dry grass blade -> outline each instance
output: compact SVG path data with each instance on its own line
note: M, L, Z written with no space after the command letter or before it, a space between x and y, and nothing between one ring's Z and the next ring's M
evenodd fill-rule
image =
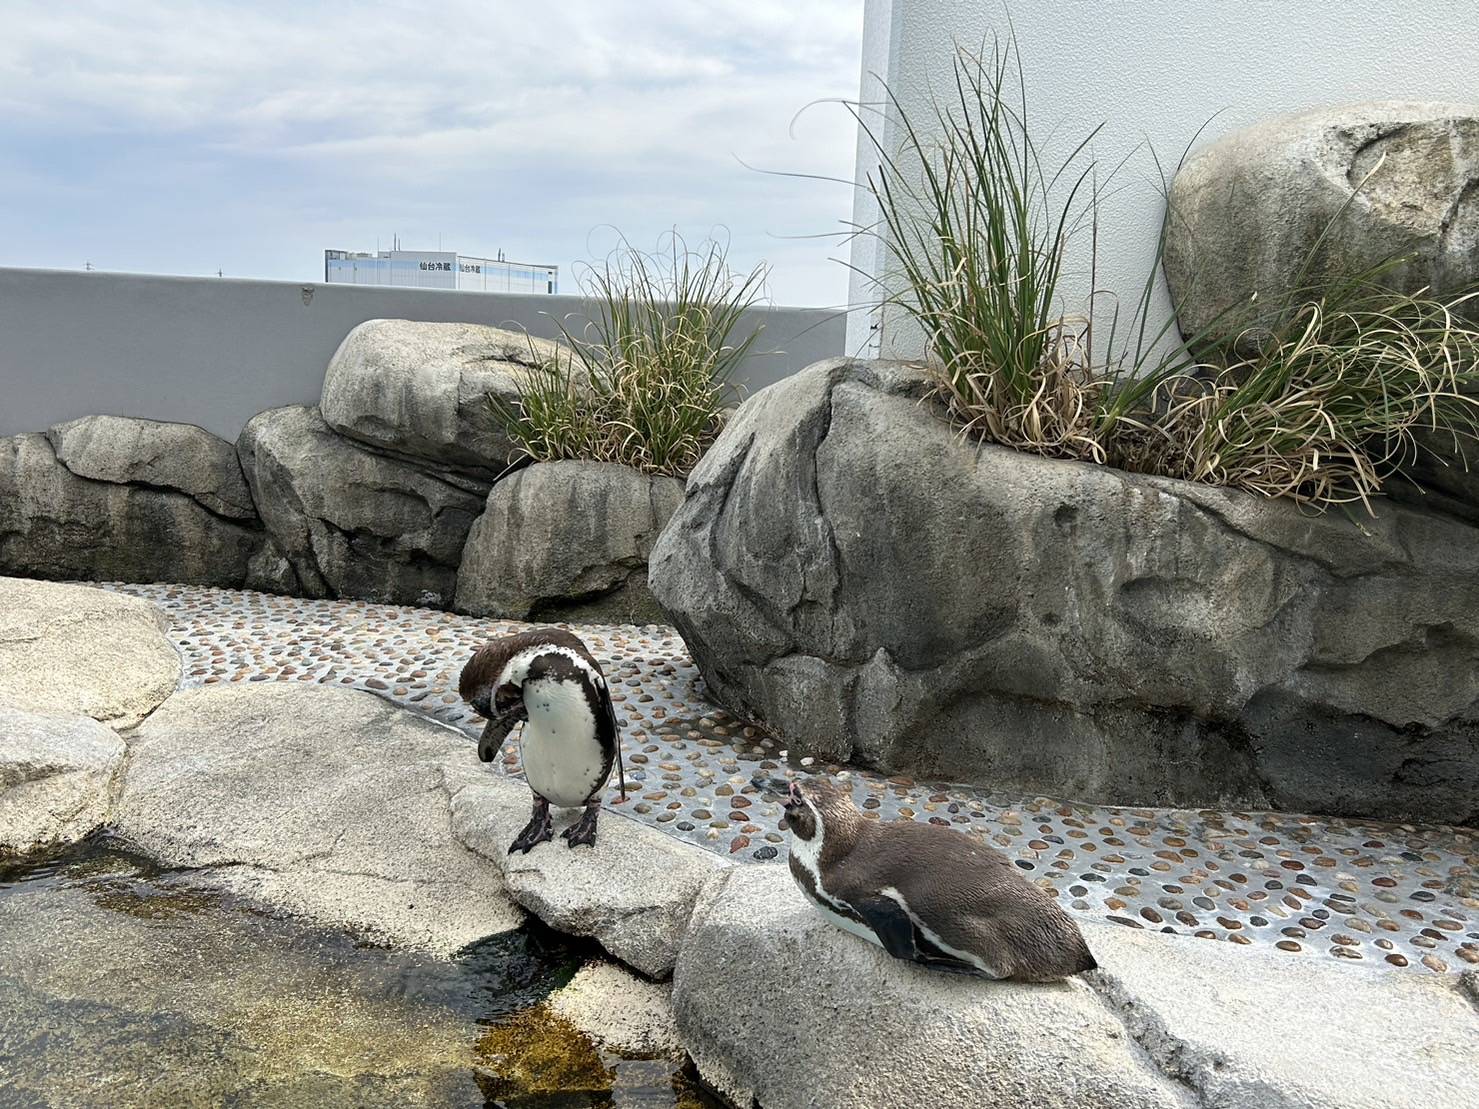
M1011 40L984 57L958 51L951 86L918 121L890 91L883 110L898 122L899 149L885 148L878 122L859 106L853 111L880 160L867 182L880 208L879 233L900 281L889 302L914 319L925 336L932 369L953 419L972 436L1019 450L1249 490L1321 507L1370 499L1421 455L1425 432L1463 447L1479 437L1479 335L1459 320L1469 296L1439 297L1387 287L1400 259L1321 285L1304 284L1331 229L1319 236L1283 297L1248 301L1158 359L1151 354L1175 323L1146 335L1155 274L1148 277L1122 349L1115 346L1116 314L1102 361L1096 361L1092 323L1057 313L1062 265L1069 236L1089 221L1097 250L1099 178L1085 141L1050 172L1033 143L1017 45ZM1197 362L1189 352L1241 319L1244 333L1211 363ZM1163 224L1154 264L1158 267L1168 227Z
M733 341L743 314L762 299L765 267L740 276L730 271L724 246L711 242L691 251L675 233L654 255L624 245L589 275L586 292L596 309L578 330L559 324L572 358L565 364L544 366L530 373L516 406L489 399L525 456L536 461L579 459L620 463L651 473L680 476L691 470L721 429L723 408L730 395L729 377L758 339L758 330Z

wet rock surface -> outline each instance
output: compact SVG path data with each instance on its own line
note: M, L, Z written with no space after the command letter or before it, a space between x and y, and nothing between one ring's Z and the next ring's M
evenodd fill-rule
M556 361L562 349L558 344L513 331L472 324L379 319L363 322L349 333L331 360L325 376L321 405L324 421L339 433L384 451L433 465L462 470L493 481L516 459L516 450L488 402L490 393L507 402L516 401L528 368Z
M577 957L554 936L515 931L443 960L366 947L346 935L260 914L243 901L186 884L181 875L107 846L0 861L0 1066L5 1076L3 1100L19 1104L200 1105L242 1102L293 1105L481 1105L479 1026L535 1004L573 971Z
M1402 255L1411 260L1383 275L1385 282L1412 291L1427 287L1444 294L1466 290L1479 280L1479 111L1471 105L1392 101L1323 108L1268 120L1222 138L1189 158L1173 179L1164 264L1183 336L1230 333L1244 322L1226 312L1258 292L1263 303L1278 299L1302 273L1308 281L1350 276ZM1329 233L1307 270L1304 263L1328 226Z
M314 408L297 406L268 410L254 417L243 430L236 446L265 525L292 566L304 592L312 596L343 596L445 607L454 597L458 566L467 534L483 505L488 484L450 473L426 469L368 450L333 432Z
M1236 805L1467 824L1479 819L1472 783L1479 774L1479 589L1469 571L1479 553L1479 530L1442 516L1382 504L1375 519L1309 515L1290 502L967 443L927 402L922 372L900 364L824 361L748 399L689 480L686 499L657 542L649 580L720 703L762 722L800 753L890 771L1129 804Z
M610 811L602 815L595 846L570 848L559 834L580 815L578 811L555 810L555 838L524 853L508 854L508 848L529 820L532 796L523 784L486 776L452 795L452 832L465 847L496 864L513 899L549 925L565 933L593 938L613 956L649 977L666 978L672 973L679 942L701 885L712 873L727 868L726 862Z
M124 742L115 732L87 717L63 717L37 716L0 705L0 851L23 851L46 845L78 841L104 824L110 816L115 783L125 755Z
M121 729L134 725L174 691L181 674L180 659L164 631L168 621L151 602L94 587L0 577L0 705L47 715L86 716Z
M455 610L471 614L538 620L580 620L605 623L651 623L664 619L647 588L647 561L658 534L683 498L683 483L676 478L647 475L616 463L571 462L536 463L497 483L488 496L485 509L469 533L457 579Z
M129 738L130 754L113 822L117 833L139 849L174 866L194 868L193 882L228 889L312 920L349 928L378 941L442 954L520 926L523 916L506 895L496 870L463 849L452 837L447 801L464 774L476 773L470 747L462 735L362 693L302 686L258 685L241 688L181 691L164 704Z

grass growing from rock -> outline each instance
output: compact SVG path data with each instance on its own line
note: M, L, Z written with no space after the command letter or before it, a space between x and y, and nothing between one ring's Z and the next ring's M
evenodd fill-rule
M735 339L742 314L761 300L766 272L763 266L741 275L731 271L723 245L712 241L692 251L674 234L658 252L648 255L625 244L589 276L587 292L595 311L579 329L560 322L562 334L574 357L530 370L515 405L490 397L490 402L524 456L535 461L577 459L621 463L652 474L682 476L689 472L720 431L732 372L758 339L757 330Z
M1301 284L1280 303L1251 301L1180 345L1169 342L1174 321L1148 334L1148 314L1166 236L1126 327L1115 309L1106 337L1095 337L1093 316L1062 313L1061 278L1071 238L1090 233L1091 287L1097 247L1100 174L1088 148L1097 127L1057 165L1046 165L1032 134L1019 54L1011 41L984 56L958 51L951 85L925 119L914 119L890 91L882 110L894 116L902 142L886 145L878 117L858 104L853 111L881 160L866 182L880 209L879 234L902 282L886 299L922 330L941 396L966 433L1010 448L1282 496L1320 507L1368 499L1419 457L1423 432L1452 443L1459 455L1479 434L1479 335L1459 318L1470 297L1393 290L1383 281L1395 263L1325 285ZM1206 340L1214 329L1237 333L1238 340L1214 351Z

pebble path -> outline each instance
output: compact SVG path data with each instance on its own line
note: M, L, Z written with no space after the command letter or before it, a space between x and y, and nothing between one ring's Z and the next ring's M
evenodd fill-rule
M623 728L628 798L621 803L613 775L608 801L619 811L678 837L742 861L777 859L786 851L779 804L765 799L750 782L757 770L785 777L819 772L849 776L859 805L870 818L927 820L980 835L1074 911L1133 927L1276 948L1297 957L1325 957L1443 975L1479 965L1479 830L1455 827L1390 824L1276 813L1110 807L1004 794L795 760L762 729L738 720L705 699L703 681L676 631L667 627L574 625L604 667ZM161 606L184 662L184 687L256 681L304 681L367 690L476 736L482 724L456 695L457 675L478 644L529 625L369 602L312 600L194 586L109 584ZM501 773L520 774L516 742L505 744Z

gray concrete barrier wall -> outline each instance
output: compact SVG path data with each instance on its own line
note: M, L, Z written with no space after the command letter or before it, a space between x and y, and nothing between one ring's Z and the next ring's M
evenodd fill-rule
M584 317L581 297L496 294L268 281L0 268L0 436L39 430L82 415L102 413L193 423L231 440L256 412L281 405L317 403L327 362L345 335L358 323L375 318L470 322L523 328L540 337L558 337L557 319ZM736 378L750 392L823 358L844 353L845 316L831 310L775 307L753 310L740 327L764 329Z

